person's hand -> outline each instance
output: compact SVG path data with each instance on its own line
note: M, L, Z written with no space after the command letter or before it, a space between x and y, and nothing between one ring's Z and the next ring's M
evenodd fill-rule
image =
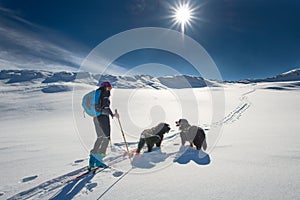
M119 114L116 112L113 116L117 118L118 120L120 118Z

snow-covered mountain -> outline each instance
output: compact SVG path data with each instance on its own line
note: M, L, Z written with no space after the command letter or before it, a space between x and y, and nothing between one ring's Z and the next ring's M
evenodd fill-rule
M291 70L287 72L268 78L262 79L251 79L241 80L237 82L244 83L249 83L266 82L276 82L293 81L300 81L300 68L292 70Z
M177 89L184 88L196 88L210 86L219 86L216 82L204 79L200 77L189 76L185 75L181 75L161 77L156 78L148 75L120 76L108 75L92 74L88 72L68 72L64 71L58 72L41 71L31 70L0 70L0 80L4 81L4 83L9 84L24 82L40 83L45 85L46 89L43 91L48 91L47 87L51 87L50 91L52 91L54 84L57 89L57 84L65 82L70 82L83 83L92 85L96 85L100 82L105 81L110 81L115 88L131 89L138 88L152 88L156 89L177 88ZM62 89L61 87L58 89Z
M146 88L159 89L165 89L169 88L173 89L192 88L200 88L208 86L211 87L218 87L224 83L221 81L215 81L209 80L199 77L185 75L181 75L158 77L153 77L149 75L143 75L121 76L93 74L88 72L66 72L68 71L55 72L35 70L0 70L0 80L4 85L18 84L23 85L35 84L36 88L46 93L63 92L72 90L72 86L67 83L79 83L94 86L103 81L110 81L115 88L124 89ZM295 69L270 78L260 79L247 79L238 81L238 83L258 83L283 82L294 81L299 87L298 81L300 81L300 69Z

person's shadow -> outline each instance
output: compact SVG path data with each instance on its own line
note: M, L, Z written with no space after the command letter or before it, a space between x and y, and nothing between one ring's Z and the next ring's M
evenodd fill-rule
M190 161L194 161L196 164L201 165L208 165L211 161L210 156L206 153L201 150L197 150L193 148L189 147L181 147L179 151L175 157L174 162L181 164L186 164L190 162Z
M54 200L62 200L60 199L68 200L73 199L75 195L77 195L85 186L90 190L98 185L95 183L90 183L90 182L93 178L96 175L92 174L90 174L85 177L84 178L72 181L69 183L59 191L60 192L54 195L54 196L49 199Z

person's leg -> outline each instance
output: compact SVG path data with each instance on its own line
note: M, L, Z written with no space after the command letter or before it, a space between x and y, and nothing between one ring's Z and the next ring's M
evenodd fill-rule
M98 153L105 155L106 153L107 148L110 140L110 123L109 116L104 115L100 115L98 118L99 124L102 130L102 141L99 147Z
M89 167L92 168L96 166L103 166L98 162L100 161L101 163L103 156L101 156L100 151L99 149L103 142L103 138L105 137L104 133L97 117L94 117L93 120L97 136L97 138L94 144L94 146L92 150L91 148L89 162Z
M105 137L103 130L99 122L99 121L98 117L94 117L93 121L94 123L95 128L97 136L97 138L94 144L94 146L92 150L89 152L96 154L100 153L100 146L101 146L103 142L103 138Z

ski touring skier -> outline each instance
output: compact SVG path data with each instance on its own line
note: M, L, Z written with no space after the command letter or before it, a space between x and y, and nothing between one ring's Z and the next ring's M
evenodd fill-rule
M107 81L101 83L99 88L95 92L93 98L94 102L95 116L93 116L93 120L97 136L97 138L92 149L90 150L89 163L89 169L96 167L105 167L103 168L109 167L103 162L103 158L106 156L106 152L110 139L110 131L111 133L110 124L110 120L109 116L119 118L119 114L117 113L113 114L112 110L110 108L110 91L112 87L111 83Z

